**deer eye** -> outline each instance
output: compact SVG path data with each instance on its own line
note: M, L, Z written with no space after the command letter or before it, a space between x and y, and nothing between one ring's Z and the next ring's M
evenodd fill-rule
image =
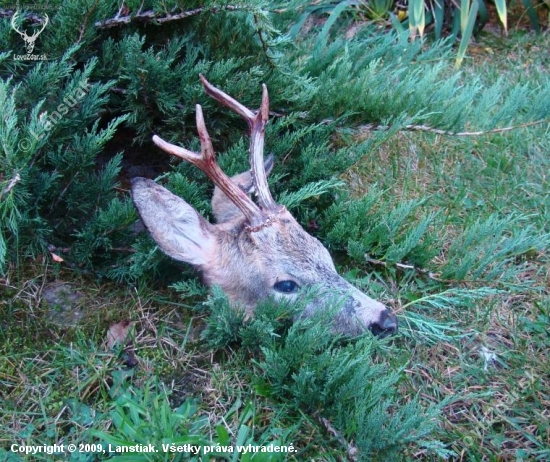
M277 281L273 286L276 291L283 293L292 293L296 292L299 288L298 284L295 282L291 280L284 280L282 281Z

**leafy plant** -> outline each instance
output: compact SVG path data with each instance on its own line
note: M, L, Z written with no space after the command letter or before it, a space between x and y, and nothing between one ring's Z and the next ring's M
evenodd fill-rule
M0 270L8 259L46 252L51 244L63 247L69 244L75 231L84 233L86 225L94 230L95 243L90 243L85 258L89 259L96 247L108 248L111 241L107 235L135 219L135 214L117 198L114 190L120 170L121 156L116 155L100 169L96 169L96 160L101 150L113 136L116 129L127 117L116 117L101 129L96 114L107 102L107 93L114 82L92 84L89 80L97 64L97 59L90 59L79 71L72 60L76 47L67 51L61 59L45 64L41 63L17 78L0 81L0 99L5 111L0 124L3 151L0 157L1 187L0 213L3 218L0 227ZM51 93L52 85L57 89Z
M460 67L473 34L481 31L489 19L487 0L461 0L457 2L450 0L409 0L403 5L396 5L393 0L367 0L353 1L349 0L337 2L328 1L311 3L302 8L303 12L297 21L290 30L290 36L294 38L310 16L323 16L328 14L318 38L320 42L325 41L330 31L338 28L339 23L346 25L346 21L339 21L342 17L359 14L373 21L384 22L391 25L400 33L404 33L408 28L411 39L422 38L428 26L433 25L434 39L439 40L449 35L459 42L456 58L456 66ZM508 32L508 8L505 0L495 0L494 4L500 21L506 35ZM539 20L536 9L531 0L522 0L534 30L540 32ZM407 6L404 14L403 6Z
M166 460L168 454L172 454L171 460L189 460L189 452L170 452L170 447L189 445L201 447L213 444L205 434L205 430L208 426L208 421L197 415L197 406L193 399L188 399L174 410L170 404L166 391L152 383L145 383L141 389L130 387L118 389L114 408L108 413L113 426L111 432L92 430L89 434L102 442L113 447L135 446L140 444L146 447L153 445L159 452L144 452L139 450L137 454L125 455L117 455L112 459L120 461L126 460L145 461ZM198 460L210 460L203 454L191 459Z
M394 4L394 0L368 0L366 1L362 1L361 7L366 9L367 13L367 16L375 21L384 20L388 18Z
M548 292L549 204L547 119L550 115L547 63L548 37L515 34L504 46L499 39L484 63L462 60L463 73L447 65L456 55L449 40L431 44L410 38L402 10L392 23L404 33L383 29L386 18L355 27L371 14L365 2L242 2L131 0L127 17L117 1L59 0L36 47L48 55L47 62L13 60L24 44L10 25L10 9L0 11L0 56L0 217L2 266L0 310L0 440L36 446L110 440L128 444L147 439L229 444L296 443L296 459L334 460L354 454L369 460L429 457L548 459ZM275 198L290 207L297 220L328 247L344 277L399 314L400 335L380 341L366 335L356 341L333 336L327 319L304 321L295 306L265 302L250 319L232 308L215 288L207 304L212 314L204 318L206 290L192 271L171 264L140 229L127 191L130 178L139 175L155 178L209 217L212 186L194 167L168 161L150 142L150 130L192 149L198 149L193 104L202 103L220 164L230 175L245 170L247 141L243 122L205 97L196 76L200 72L252 108L257 108L261 83L268 85L272 107L265 143L277 160L270 181ZM483 2L478 1L478 12L449 3L424 9L424 37L434 28L436 34L461 36L460 12L474 34L484 21ZM46 302L49 284L70 280L87 299L76 326L55 324L64 311ZM123 319L135 321L135 369L101 346L109 323ZM45 122L85 79L86 93L72 108L45 131ZM0 459L19 457L1 447ZM72 460L89 461L94 455L73 455ZM196 331L206 323L207 330L200 339Z
M287 439L294 429L277 429L277 421L273 422L257 436L254 431L256 411L252 402L243 403L240 399L236 400L213 431L207 415L201 413L197 401L191 397L175 408L170 404L168 392L161 385L148 381L139 388L127 385L117 389L113 408L108 414L112 427L108 430L91 430L89 434L103 444L102 450L140 446L147 448L154 447L155 451L134 451L129 454L108 453L109 460L124 461L179 461L183 460L208 461L214 457L218 460L239 461L275 462L285 460L286 451L261 451L261 447L274 446L292 448L292 443ZM226 426L236 419L236 434L231 437Z

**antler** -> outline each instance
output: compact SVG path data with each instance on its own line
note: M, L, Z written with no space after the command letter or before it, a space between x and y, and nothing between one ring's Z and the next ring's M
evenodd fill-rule
M267 180L267 176L264 166L263 157L265 126L267 125L269 113L269 99L266 85L262 83L262 100L260 108L256 114L246 107L222 91L210 84L202 74L198 74L207 94L243 117L249 125L251 136L249 152L249 157L251 168L251 172L260 207L264 210L272 212L279 212L281 207L272 199Z
M45 14L45 20L41 29L33 34L33 38L38 36L45 28L49 22L49 18L47 14Z
M211 140L205 125L202 109L200 105L196 104L196 114L197 128L201 143L201 150L200 154L172 144L165 141L157 135L153 135L153 142L167 153L174 155L192 163L203 171L241 211L249 222L247 229L251 232L259 231L273 222L275 215L284 209L274 201L269 190L263 159L264 135L269 113L269 103L267 89L263 84L261 109L256 114L208 82L201 73L200 78L207 94L239 114L248 122L251 133L250 149L249 153L252 177L258 198L259 207L251 200L249 196L222 171L216 160Z
M30 39L36 38L45 28L49 22L49 18L47 14L45 14L45 19L43 23L42 28L38 31L36 31L30 38L26 33L26 31L22 32L17 29L15 25L16 20L19 15L19 11L16 11L12 17L11 24L12 28L19 34L23 37Z
M12 17L11 24L12 28L19 34L22 36L26 35L26 33L24 33L18 30L16 27L15 23L19 13L17 10Z

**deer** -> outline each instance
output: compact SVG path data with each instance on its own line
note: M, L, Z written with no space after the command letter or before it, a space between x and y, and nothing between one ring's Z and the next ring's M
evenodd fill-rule
M28 54L32 54L34 49L35 43L37 38L42 32L45 28L49 22L49 18L46 13L44 19L42 26L40 30L34 32L31 36L27 35L26 30L23 32L19 30L16 25L17 18L19 14L17 11L13 16L11 21L11 25L14 30L23 38L25 44L26 50Z
M238 114L247 122L250 133L249 160L250 170L232 177L223 172L216 159L211 139L206 127L201 105L196 104L196 123L202 152L194 152L166 141L155 134L151 140L163 151L193 164L205 173L215 186L212 201L212 211L216 223L210 223L185 201L152 180L140 177L132 178L131 189L133 201L147 230L162 252L175 260L189 264L200 271L207 286L219 285L232 305L244 310L247 316L252 316L259 301L271 297L276 300L296 301L314 287L318 295L306 300L307 304L300 315L306 318L328 311L335 295L338 299L337 311L332 314L332 329L341 335L357 336L370 330L374 335L383 336L395 334L398 328L397 318L381 303L369 297L338 274L329 252L319 240L307 233L285 207L276 203L271 194L267 178L274 164L272 154L264 161L264 138L269 116L269 99L266 85L262 84L262 98L259 110L253 111L211 84L200 74L200 79L207 95Z

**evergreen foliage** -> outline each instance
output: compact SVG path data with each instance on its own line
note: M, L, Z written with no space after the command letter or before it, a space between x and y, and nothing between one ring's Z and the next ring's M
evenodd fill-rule
M412 442L435 454L447 455L441 443L433 439L426 446L423 440L434 432L440 410L438 405L424 410L418 398L400 404L398 383L401 377L401 371L388 369L384 364L376 364L373 359L383 345L369 334L353 342L334 334L329 335L333 313L329 310L307 320L298 316L309 298L293 305L283 304L268 300L259 304L253 319L245 320L244 313L234 309L220 290L216 288L206 304L211 311L204 337L209 344L220 349L239 344L253 353L261 349L262 355L255 363L254 377L262 377L260 386L263 394L284 404L288 413L292 409L328 419L342 431L348 441L355 441L359 450L359 460L385 460L394 457Z
M547 90L534 91L526 84L505 91L499 83L488 88L477 80L462 81L459 73L446 76L446 67L432 62L450 58L449 48L444 45L423 49L419 42L410 43L404 35L369 35L368 29L348 41L326 34L298 37L293 49L281 31L288 13L274 16L270 2L237 5L201 4L203 14L192 14L177 31L170 22L165 29L151 26L141 28L137 22L121 29L102 29L101 22L115 13L115 2L90 3L82 2L61 2L52 19L52 25L62 22L64 27L48 27L39 41L42 51L53 56L48 62L12 61L7 53L3 58L2 82L4 156L2 162L3 217L0 262L18 255L44 253L48 246L71 250L65 257L77 265L94 265L95 271L117 278L133 278L142 274L131 270L142 256L111 250L129 248L136 237L126 230L134 219L128 199L114 192L122 158L115 156L97 168L98 155L122 121L135 134L133 143L147 143L144 149L151 150L149 135L153 130L169 138L197 147L193 103L201 102L218 149L220 164L231 174L246 168L244 127L241 122L204 96L196 75L201 72L251 108L258 104L260 83L267 83L276 115L267 132L267 148L285 162L276 164L274 189L283 202L298 200L297 194L319 195L333 179L405 125L418 123L456 132L470 126L485 130L500 124L521 123L548 116ZM426 252L429 242L428 225L435 217L427 216L405 236L384 236L386 243L377 241L376 232L358 247L354 237L348 250L356 257L370 249L372 254L398 261L410 258L428 261L437 249ZM178 165L167 185L203 212L208 212L210 188L203 175L187 165ZM351 141L349 130L340 132L345 141L340 148L330 140L336 128L360 123L391 126L390 130L377 132L361 143ZM45 120L83 82L90 82L85 96L44 131ZM333 200L326 197L296 212L304 220L327 213L326 226L332 226L330 213L323 210ZM403 205L385 218L398 227L418 204ZM3 19L7 49L20 50L20 39ZM169 5L151 2L135 8L165 13ZM79 22L79 37L58 32ZM131 162L133 147L127 146L124 155ZM7 187L19 176L17 187ZM104 263L110 264L106 273L101 268ZM346 196L339 194L341 208ZM88 11L82 23L81 10ZM335 230L327 237L334 241ZM14 249L7 258L8 246Z
M111 230L114 223L121 229L135 220L135 214L127 206L124 214L114 213L117 179L120 169L121 155L116 155L102 167L97 165L97 157L120 124L125 120L126 116L113 118L104 128L99 127L97 114L107 101L106 93L114 82L92 84L89 80L98 60L92 57L80 70L73 58L76 48L68 50L58 61L39 63L19 76L0 82L0 100L5 109L1 125L3 154L0 160L2 173L2 214L4 218L0 232L0 264L4 265L6 258L13 259L46 252L49 246L66 246L71 236L84 231L83 222L103 233L100 224L92 224L94 220L110 220ZM93 238L100 239L101 233ZM90 258L89 252L83 258Z
M402 34L408 28L412 40L426 36L438 40L445 36L455 40L460 39L457 56L457 62L459 66L464 58L471 38L481 32L490 20L488 3L483 0L462 0L458 2L450 0L435 1L431 0L409 0L403 3L392 0L363 0L353 1L343 0L338 2L322 1L306 2L294 1L288 8L300 13L289 33L294 39L304 25L313 18L323 15L329 15L319 34L319 40L325 39L331 32L335 25L351 17L359 17L372 27L380 27L393 28ZM522 0L524 14L528 16L534 31L541 32L540 23L548 20L545 16L546 10L550 5L544 0ZM507 25L515 20L517 26L521 22L517 18L509 18L507 2L503 0L495 0L496 13L505 32L509 31Z
M406 261L424 268L437 253L438 249L434 247L434 236L430 236L429 229L433 224L436 218L433 214L416 219L415 214L423 204L424 200L416 200L404 202L391 211L381 191L374 187L359 200L345 199L332 205L327 211L322 224L323 228L329 230L327 234L327 241L334 247L346 246L350 256L358 261L364 260L367 253L376 258L393 263Z
M436 192L414 199L395 200L395 191L385 185L371 185L358 196L343 180L343 175L403 129L415 127L453 132L487 130L550 118L550 87L546 82L488 83L450 69L447 63L454 56L449 41L427 46L403 33L376 34L368 27L348 39L334 19L300 34L299 17L276 1L209 1L153 0L124 2L136 19L107 28L106 21L117 16L119 1L52 1L51 23L37 41L36 50L49 56L47 61L13 60L12 56L23 52L23 40L11 29L9 16L0 21L0 59L0 271L42 254L61 256L71 268L92 271L95 276L134 284L163 277L172 282L182 276L136 226L137 216L127 190L134 166L149 168L151 159L160 155L149 139L152 131L196 151L199 145L195 123L195 104L200 103L222 168L231 175L247 169L247 132L241 120L205 96L198 79L199 73L249 107L258 107L262 82L269 87L272 113L266 136L266 152L274 153L276 164L270 181L275 198L292 210L303 226L329 246L340 268L354 268L346 275L353 283L367 285L375 295L385 295L389 278L406 301L404 307L419 310L401 315L420 341L448 340L457 335L455 327L426 318L431 309L459 307L464 311L482 298L491 298L512 287L532 290L533 261L548 248L547 209L536 225L524 214L501 210L472 219L473 213L454 214L439 206ZM443 458L449 454L435 435L439 406L423 407L419 398L401 398L398 387L403 374L375 361L377 355L387 361L386 344L366 336L354 342L332 335L325 319L300 320L300 307L264 302L251 320L230 305L216 288L206 303L209 312L205 337L209 347L220 350L239 345L253 356L254 377L263 376L269 398L298 414L305 411L331 420L348 441L355 441L362 459L389 458L413 445ZM209 218L212 186L203 174L189 164L173 163L156 179ZM125 433L124 419L137 417L129 410L139 399L140 421L151 417L144 405L158 405L166 419L188 418L184 408L171 412L164 396L162 402L143 396L133 399L128 394L112 414L118 432ZM188 270L172 287L194 303L207 292ZM495 172L509 168L498 159L486 159ZM196 8L196 12L178 20L159 21ZM144 11L153 11L159 23L138 17ZM165 426L152 429L157 439L164 437ZM531 149L542 157L542 144ZM458 208L466 202L457 192Z

